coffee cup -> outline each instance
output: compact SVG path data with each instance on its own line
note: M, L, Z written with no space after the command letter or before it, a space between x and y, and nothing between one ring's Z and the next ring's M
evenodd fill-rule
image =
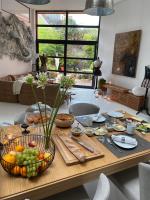
M128 123L127 126L127 132L128 134L133 135L135 132L136 125L132 123Z

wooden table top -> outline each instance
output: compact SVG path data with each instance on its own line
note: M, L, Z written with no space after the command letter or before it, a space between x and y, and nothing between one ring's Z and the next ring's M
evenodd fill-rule
M25 178L9 176L0 166L0 182L1 180L0 189L0 200L8 199L15 200L22 200L28 198L32 200L36 200L41 199L66 190L80 185L85 183L99 176L100 173L102 172L108 175L118 172L136 165L140 162L147 161L150 157L150 150L148 150L128 156L122 158L118 158L112 154L109 150L100 143L99 144L101 149L105 156L101 158L87 162L83 164L79 164L71 166L67 166L63 160L59 152L56 149L56 154L53 162L49 169L40 176L30 180ZM17 126L10 126L7 131L9 133L16 133L16 134L20 133L20 128ZM140 136L143 137L150 142L150 135ZM130 117L132 115L126 114L127 117ZM34 133L34 130L31 131Z

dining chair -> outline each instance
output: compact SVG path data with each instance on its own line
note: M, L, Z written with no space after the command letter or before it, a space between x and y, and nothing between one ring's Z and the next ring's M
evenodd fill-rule
M80 116L84 115L97 114L99 112L100 108L97 106L93 104L87 103L78 103L70 105L69 109L69 113L74 115L75 116Z
M134 167L130 169L120 172L109 177L111 180L120 190L129 200L150 200L150 186L149 182L150 178L150 165L145 163L139 163L138 167Z
M24 121L25 121L26 112L24 112L22 113L17 116L16 117L14 120L14 125L17 125L25 123Z
M129 200L140 200L139 182L138 177L138 166L131 168L120 172L112 175L109 177L111 180L121 191Z
M150 166L149 164L141 163L139 165L139 176L140 192L140 200L149 200L150 198L150 183L149 185L150 179Z
M101 174L99 179L98 182L96 191L94 197L91 199L96 200L127 200L127 199L111 181L103 174ZM88 195L83 186L63 192L45 199L43 200L90 200L90 199Z

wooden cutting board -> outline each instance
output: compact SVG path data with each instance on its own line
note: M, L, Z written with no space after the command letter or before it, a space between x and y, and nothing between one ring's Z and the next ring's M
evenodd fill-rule
M63 129L57 129L56 127L55 134L53 134L53 139L56 146L62 156L64 160L67 165L72 165L80 163L78 159L73 155L65 145L61 139L60 140L59 134L64 135L68 137L70 137L70 129L64 129L64 132ZM77 137L86 144L92 146L90 147L94 148L94 153L92 153L87 150L75 141L73 139L74 144L85 154L86 161L87 161L99 158L104 156L100 148L99 142L95 140L93 139L95 138L91 138L86 135L82 134L84 135Z

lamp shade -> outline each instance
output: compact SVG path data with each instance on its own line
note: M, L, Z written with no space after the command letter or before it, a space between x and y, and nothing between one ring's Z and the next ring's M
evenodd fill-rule
M84 13L87 14L97 16L105 16L110 15L114 13L113 2L113 0L86 0L86 3Z
M20 2L28 4L41 5L47 4L50 3L50 0L17 0Z

